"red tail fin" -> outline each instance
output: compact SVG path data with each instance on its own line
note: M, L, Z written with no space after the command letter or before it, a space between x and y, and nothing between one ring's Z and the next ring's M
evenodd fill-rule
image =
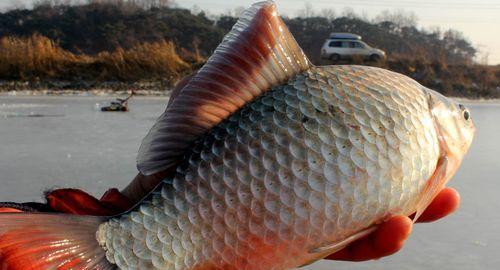
M106 261L105 252L98 244L95 234L99 225L106 220L100 217L47 214L4 213L0 215L0 270L27 270L70 269L75 270L84 269L107 270L115 269L115 266Z

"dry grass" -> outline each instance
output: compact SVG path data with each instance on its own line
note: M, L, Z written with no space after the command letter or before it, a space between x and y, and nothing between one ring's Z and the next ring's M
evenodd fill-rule
M119 48L112 52L105 52L94 55L77 55L60 48L56 43L41 35L34 35L28 38L8 37L0 38L0 79L13 80L48 80L55 79L72 81L85 79L92 80L109 80L132 81L147 79L160 79L175 82L190 66L177 55L175 46L172 42L164 41L149 43L141 43L127 50Z
M26 38L6 37L0 38L0 80L36 82L50 82L59 80L73 82L106 82L113 81L129 83L134 82L157 80L166 86L172 85L185 74L197 68L204 61L196 49L192 52L180 47L179 54L173 42L163 41L152 43L141 43L129 49L119 48L112 52L103 52L96 55L75 54L65 50L49 39L40 35L34 35ZM500 97L500 66L488 66L473 64L447 65L443 59L431 60L423 56L391 55L388 61L377 63L366 63L360 59L353 61L359 64L371 64L387 68L411 76L424 85L449 95L471 97Z
M86 57L82 56L77 56L60 48L49 39L43 36L38 35L34 35L28 38L4 37L0 39L0 77L8 79L27 79L35 77L57 77L59 73L65 69L71 63L86 61Z
M476 64L465 64L449 65L442 61L430 61L423 58L418 58L401 57L389 59L386 67L392 70L411 76L425 86L432 88L450 96L478 98L476 97L495 98L500 97L500 68L497 66L491 66Z
M138 78L158 78L165 77L168 79L173 79L178 76L180 71L187 69L190 66L184 62L176 52L173 42L161 41L153 43L143 43L126 50L119 48L113 52L105 52L98 54L95 58L95 64L102 67L103 73L99 74L101 79L114 78L121 80L134 80Z

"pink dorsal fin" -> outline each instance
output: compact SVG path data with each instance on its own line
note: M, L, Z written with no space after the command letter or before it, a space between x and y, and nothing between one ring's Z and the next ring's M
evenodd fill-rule
M180 161L183 155L197 138L222 121L246 104L274 86L281 84L292 78L310 67L309 61L278 14L275 5L272 1L268 1L255 4L245 11L233 28L226 36L207 62L189 81L157 121L143 141L138 154L137 163L138 168L142 174L149 175L172 168Z

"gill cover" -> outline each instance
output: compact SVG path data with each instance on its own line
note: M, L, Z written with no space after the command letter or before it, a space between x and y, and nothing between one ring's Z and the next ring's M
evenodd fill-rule
M475 128L470 117L470 113L465 106L461 105L433 90L425 88L428 93L429 108L431 113L438 140L440 152L440 156L433 174L428 180L416 207L416 213L414 219L415 222L439 192L454 175L461 163L472 142L475 132Z
M171 168L177 164L196 139L246 104L274 86L280 85L310 67L310 63L278 14L275 4L271 0L254 4L245 11L232 29L226 36L207 62L186 85L172 103L159 118L142 142L137 159L137 167L142 174L149 175Z
M430 101L431 113L434 119L438 136L442 150L442 152L449 156L451 155L461 159L465 154L471 145L475 132L475 128L467 108L463 105L459 104L435 91L428 89L430 93L429 97Z

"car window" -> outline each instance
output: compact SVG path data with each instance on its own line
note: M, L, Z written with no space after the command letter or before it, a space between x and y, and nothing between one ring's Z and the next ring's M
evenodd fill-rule
M333 41L329 43L329 47L342 47L342 42L338 41Z
M341 43L343 43L343 46L342 47L346 48L350 48L351 47L351 43L353 42L348 42L346 41Z
M354 48L364 49L366 46L363 44L359 42L353 42L354 46Z

